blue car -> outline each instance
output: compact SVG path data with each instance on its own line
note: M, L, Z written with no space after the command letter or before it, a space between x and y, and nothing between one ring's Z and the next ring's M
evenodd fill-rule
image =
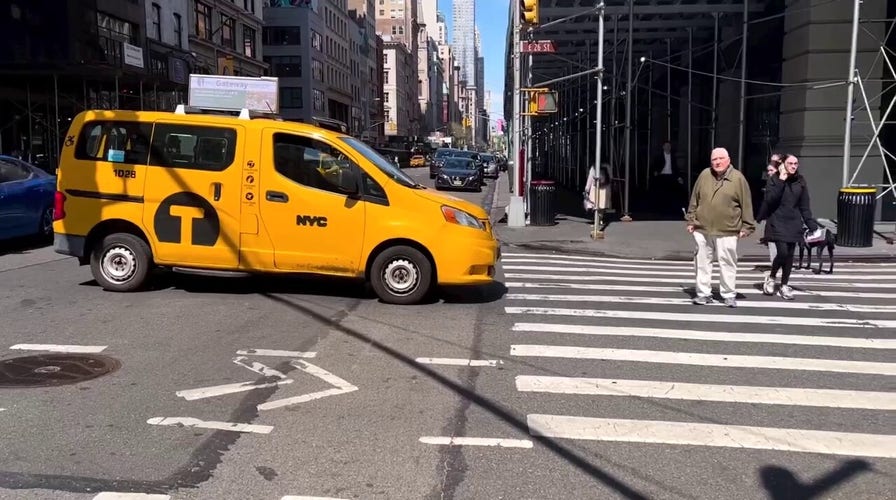
M28 163L13 157L0 155L0 240L31 236L37 236L48 239L53 236L53 213L56 184L56 177Z

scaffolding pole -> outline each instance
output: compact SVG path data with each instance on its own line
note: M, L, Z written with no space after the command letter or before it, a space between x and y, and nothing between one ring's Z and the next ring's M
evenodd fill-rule
M692 90L693 60L692 56L693 50L693 29L688 26L688 45L689 49L688 54L688 85L687 120L687 184L689 198L691 194L692 184L692 95Z
M648 66L648 102L647 106L648 110L647 135L647 164L645 182L645 189L649 191L651 172L650 166L651 150L653 146L652 138L653 120L652 96L653 92L652 86L653 82L652 73L653 64ZM653 55L651 51L650 58L652 59Z
M749 0L743 0L743 26L741 60L740 104L739 117L738 152L738 161L735 168L743 170L744 166L745 122L746 85L747 69L748 29L748 10Z
M29 81L26 85L26 100L28 119L28 131L27 135L28 141L27 153L23 150L21 154L28 159L29 162L33 161L32 156L33 139L32 135L33 133L33 124L32 107L30 83Z
M854 0L849 65L846 110L844 134L844 145L842 173L842 185L845 186L849 185L849 167L851 151L851 132L853 108L854 90L856 75L856 65L857 43L859 24L861 0ZM887 168L886 163L884 168Z
M719 42L719 12L713 13L714 19L714 33L713 66L713 77L711 127L711 142L710 147L715 149L716 145L717 117L718 79L718 64Z
M630 213L630 201L629 197L630 191L631 122L631 96L633 88L632 79L633 63L632 59L634 1L629 1L628 22L627 61L627 77L625 138L624 142L625 146L624 156L625 160L625 188L623 216L621 220L627 222L632 220Z
M596 179L600 179L601 159L601 138L602 122L604 59L605 9L601 6L598 17L599 21L598 32L598 81L596 94L595 107L596 118L595 123L595 157L594 166ZM592 232L592 238L597 239L602 237L600 214L597 204L594 208L594 220ZM597 186L598 191L598 195L595 201L599 201L599 190L600 186ZM586 194L590 197L590 192Z
M671 108L671 65L672 64L666 66L666 94L667 98L666 115L666 136L665 140L671 141L672 137L672 124L671 117L672 113ZM667 50L667 56L671 64L672 53L671 50L671 39L667 38L666 40Z
M511 197L508 209L508 217L507 221L509 227L525 227L525 213L522 196L523 174L522 156L520 149L521 144L520 87L521 74L520 61L520 2L512 2L513 41L511 49L513 60L513 118L511 142L511 150L514 162L513 169L514 173L511 177Z

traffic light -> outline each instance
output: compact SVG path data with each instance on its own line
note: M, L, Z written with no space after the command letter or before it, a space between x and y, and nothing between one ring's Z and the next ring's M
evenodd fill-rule
M539 21L539 0L520 0L521 4L521 20L524 24L533 25L538 25Z
M536 93L536 112L541 113L553 113L557 111L557 93L554 91L547 91L545 92L540 92Z

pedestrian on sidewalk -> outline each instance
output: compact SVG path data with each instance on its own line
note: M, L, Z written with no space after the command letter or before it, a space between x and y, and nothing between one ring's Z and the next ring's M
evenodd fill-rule
M712 303L711 288L712 272L714 253L719 263L720 273L720 293L727 307L736 307L736 279L738 256L737 246L739 238L744 238L755 230L750 187L745 177L737 170L732 167L729 154L725 148L715 148L711 155L711 166L700 173L695 183L686 216L688 233L693 234L696 243L695 262L696 284L696 296L693 300L694 304L703 305Z
M677 213L681 208L687 196L683 191L684 182L676 163L676 156L671 142L665 141L662 145L662 150L653 157L650 167L653 175L652 186L653 195L652 199L658 214L667 215Z
M804 225L811 231L817 231L818 225L811 214L809 192L805 177L799 174L799 159L793 155L785 154L777 175L771 176L767 185L763 203L759 211L758 220L765 220L765 240L776 247L776 255L772 263L772 267L763 284L763 293L767 295L775 294L777 272L781 270L781 284L778 294L785 300L794 300L793 289L788 285L793 265L795 247L803 236Z
M597 209L602 213L609 208L609 189L610 181L609 177L608 166L602 166L598 172L595 171L595 167L592 165L589 170L586 181L584 192L585 199L584 206L587 212Z

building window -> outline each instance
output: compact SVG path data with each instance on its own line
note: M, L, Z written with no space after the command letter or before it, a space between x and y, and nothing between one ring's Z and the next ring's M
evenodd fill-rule
M324 105L323 103L324 99L323 92L314 88L312 92L313 94L313 107L314 111L324 111Z
M323 82L323 66L322 62L318 60L312 59L311 67L312 71L312 75L313 79Z
M302 60L300 56L272 56L270 57L265 57L269 63L271 67L272 76L279 77L302 77Z
M322 42L322 38L320 34L312 30L311 33L311 44L313 48L319 51L323 52Z
M176 43L175 43L178 48L183 48L182 35L182 18L180 14L174 12L173 16L174 20L174 31L176 38Z
M245 0L243 1L244 5L244 9L249 12L254 13L256 12L255 4L255 0Z
M263 31L264 37L265 38L264 43L267 45L300 45L300 27L265 27Z
M303 91L302 87L280 87L280 108L290 108L299 109L303 108Z
M221 14L221 45L227 48L234 49L236 48L235 43L235 20L232 18Z
M256 53L255 49L256 39L256 29L243 25L243 44L244 54L250 58L254 58Z
M161 41L161 8L157 3L153 3L151 7L152 17L152 28L151 37L157 40Z
M212 10L210 6L197 1L195 5L196 27L196 37L206 40L212 40L211 14Z

